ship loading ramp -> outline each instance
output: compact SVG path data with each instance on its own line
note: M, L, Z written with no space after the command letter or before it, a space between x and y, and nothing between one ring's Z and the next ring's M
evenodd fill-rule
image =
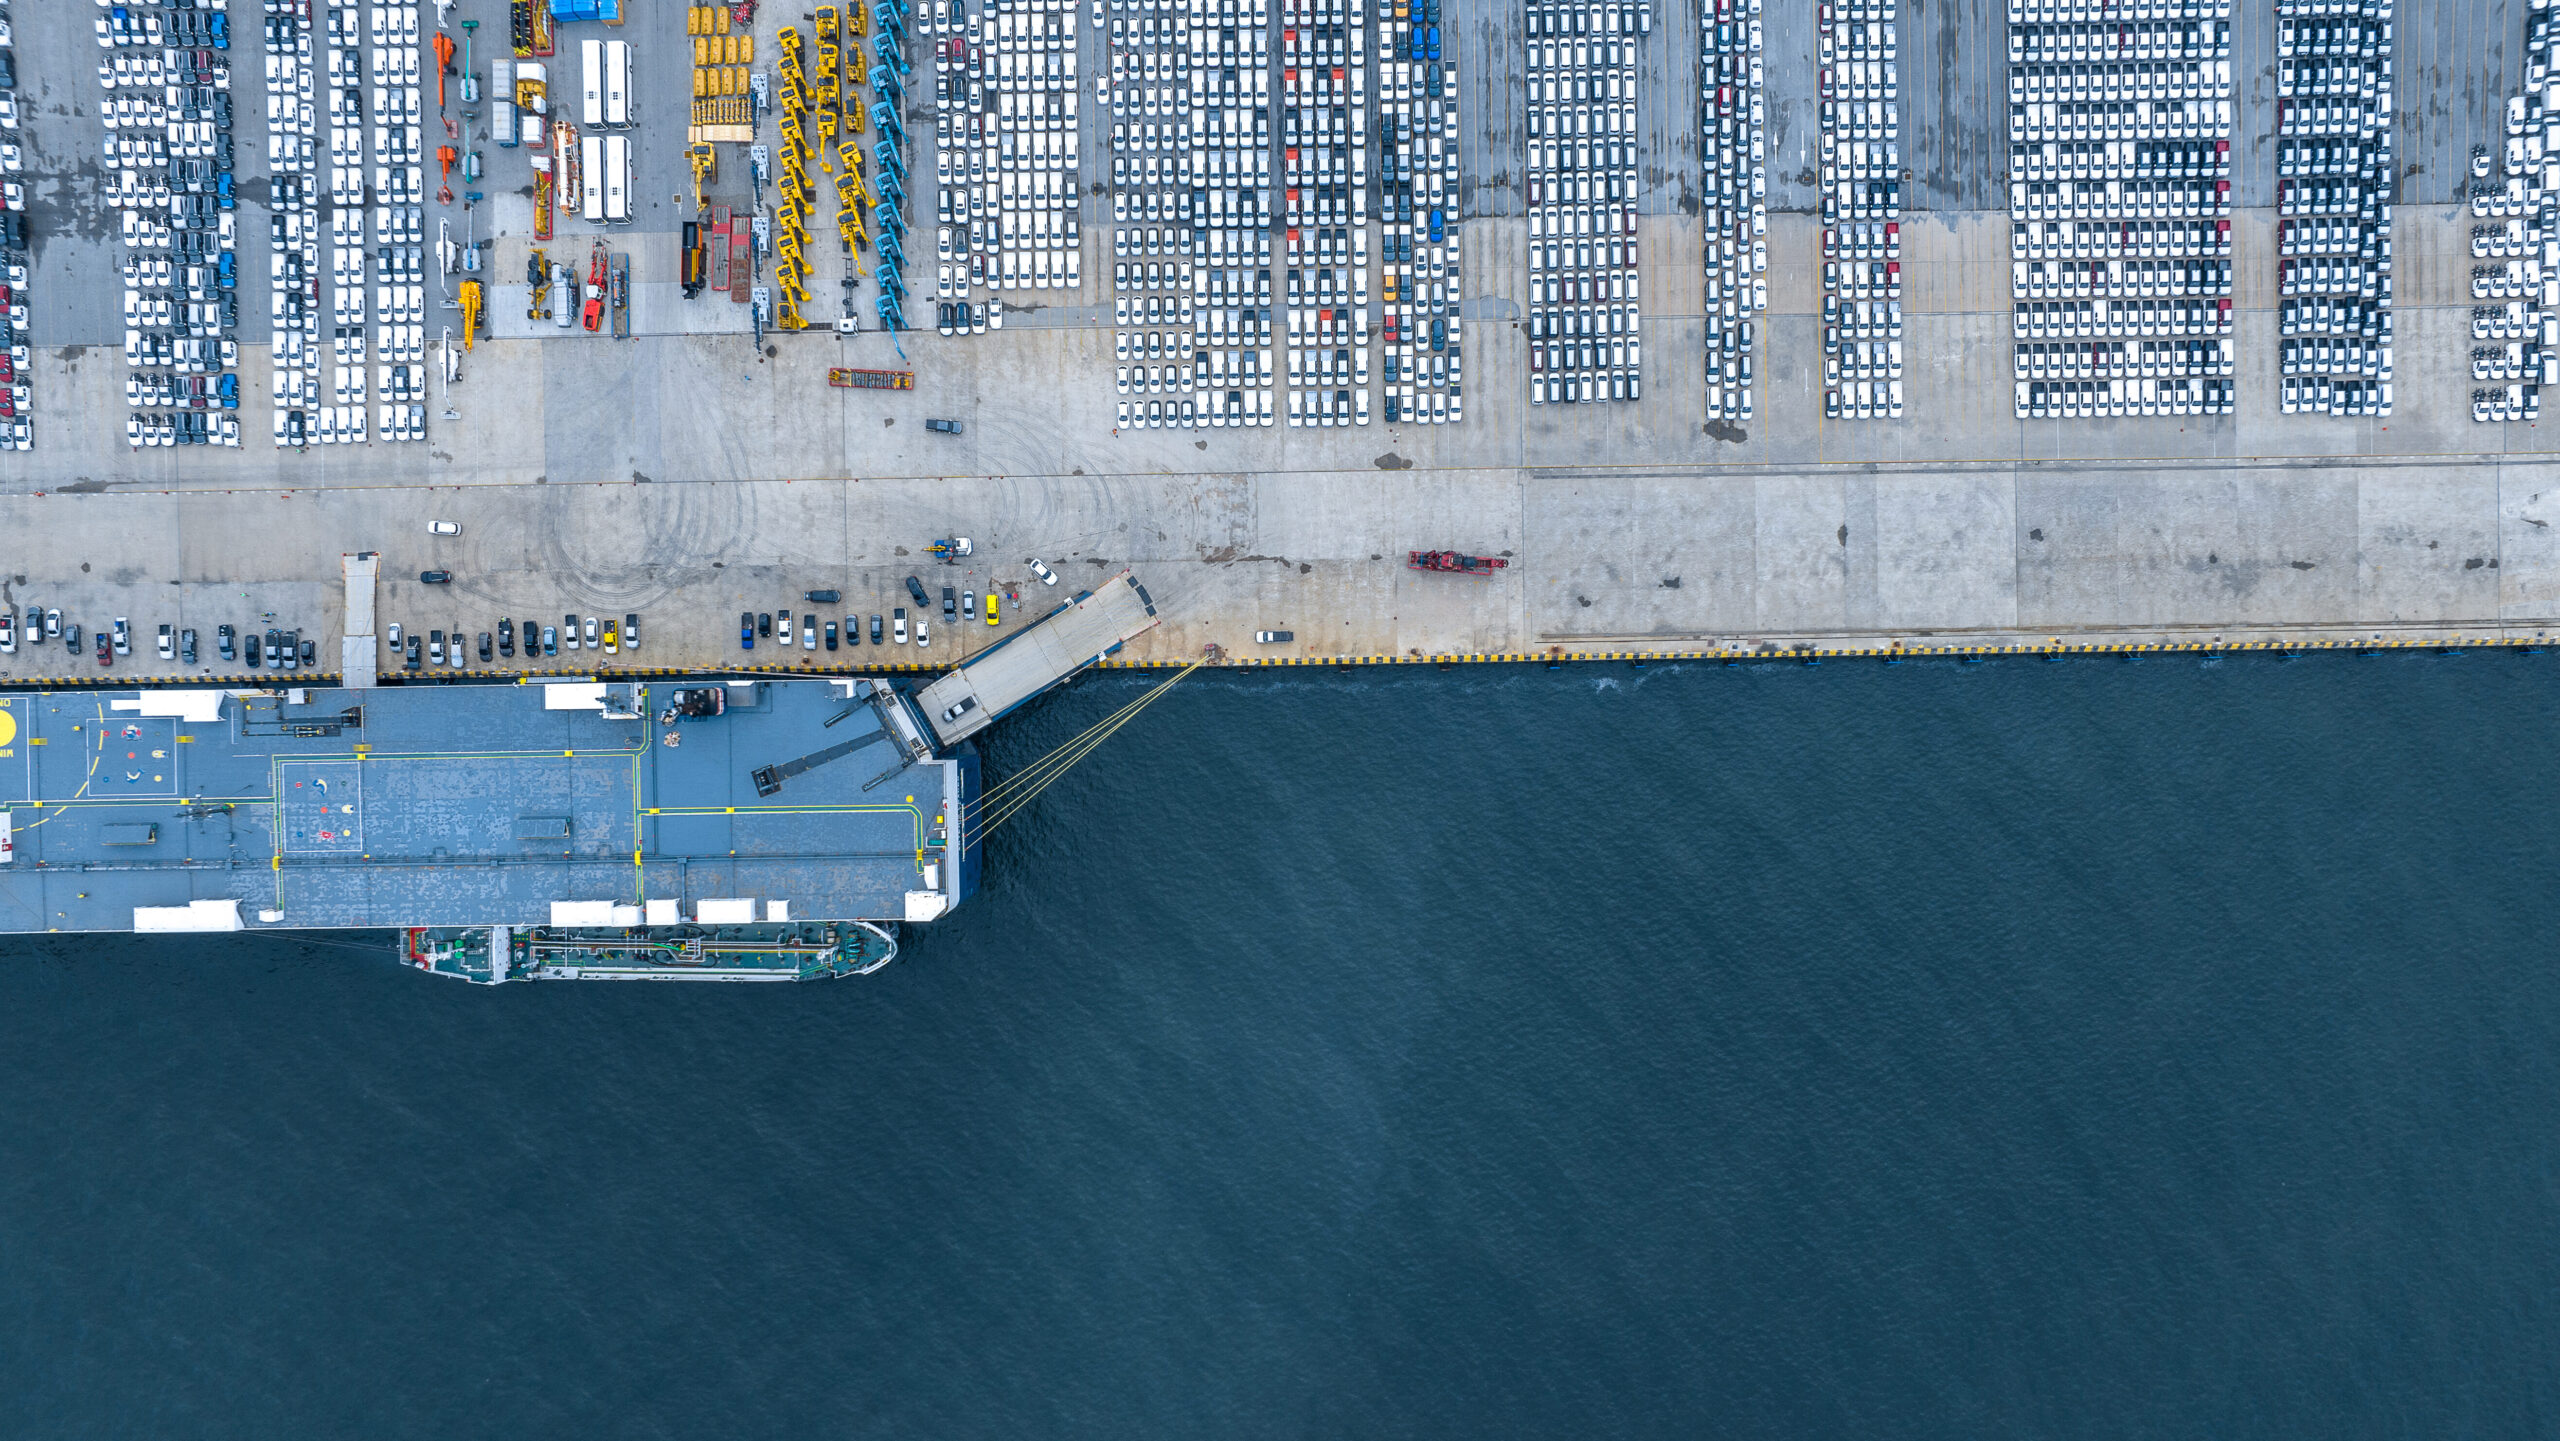
M917 707L946 748L976 734L1009 712L1099 660L1158 623L1152 600L1126 570L1036 621L928 685L915 698Z

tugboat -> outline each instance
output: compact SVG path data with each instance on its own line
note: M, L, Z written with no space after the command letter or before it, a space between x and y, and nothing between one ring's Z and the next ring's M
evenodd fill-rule
M1408 568L1420 571L1465 575L1477 578L1488 578L1493 572L1507 567L1507 560L1498 557L1472 556L1453 551L1411 551L1408 560Z

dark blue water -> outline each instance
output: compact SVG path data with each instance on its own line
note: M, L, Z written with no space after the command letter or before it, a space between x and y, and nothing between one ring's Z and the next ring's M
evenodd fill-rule
M456 986L332 945L23 944L0 970L0 1432L11 1436L1218 1437L2525 1437L2560 1431L2560 985L2553 980L2560 658L2444 659L1369 672L1189 679L996 839L986 892L874 979L805 987ZM1149 683L1103 675L1003 728L990 774L1021 766Z

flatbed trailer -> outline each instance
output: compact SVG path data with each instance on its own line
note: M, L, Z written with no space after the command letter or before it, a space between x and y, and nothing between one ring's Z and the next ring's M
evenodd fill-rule
M838 388L910 390L914 387L913 372L839 367L832 367L827 374L830 386Z

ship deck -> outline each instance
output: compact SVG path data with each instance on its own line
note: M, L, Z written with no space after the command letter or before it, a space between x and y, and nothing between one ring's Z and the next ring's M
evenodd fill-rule
M9 816L10 857L0 868L0 930L204 930L387 926L727 924L789 920L930 918L960 900L969 868L943 865L947 820L974 778L974 758L908 760L848 679L733 682L725 715L672 723L662 718L674 689L711 680L610 687L591 683L413 686L368 690L170 690L0 694L0 801ZM761 796L752 771L858 742Z

